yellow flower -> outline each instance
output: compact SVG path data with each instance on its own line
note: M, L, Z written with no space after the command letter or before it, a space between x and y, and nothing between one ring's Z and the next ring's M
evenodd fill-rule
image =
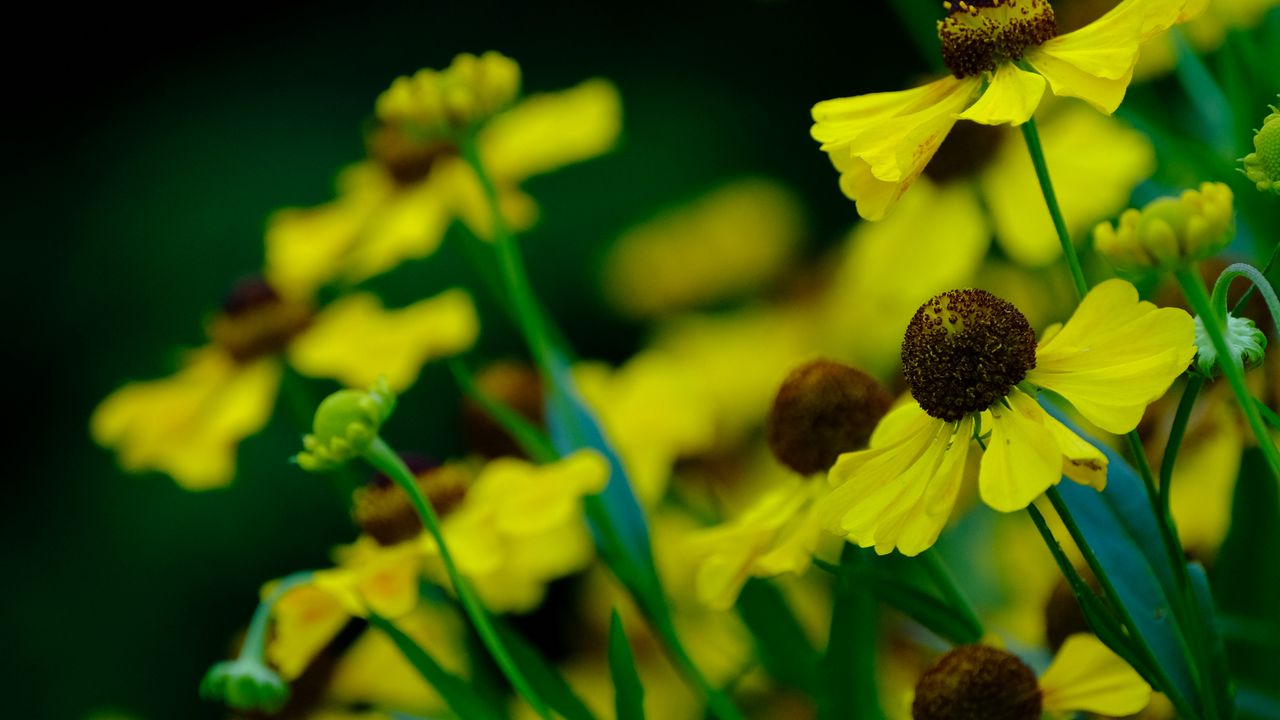
M1132 284L1112 279L1091 290L1065 325L1048 329L1038 344L1029 323L1012 305L981 290L952 291L935 297L918 310L903 339L903 370L915 402L905 403L882 420L867 450L843 455L829 473L834 489L824 501L827 527L883 554L896 549L907 555L916 555L934 544L955 503L974 436L985 438L978 483L981 500L1000 512L1020 510L1065 476L1100 489L1106 481L1106 456L1045 412L1031 393L1044 388L1068 400L1086 419L1111 433L1124 433L1136 427L1146 406L1162 395L1195 354L1193 321L1184 311L1140 302Z
M840 173L841 190L857 203L858 214L869 220L881 220L918 177L959 119L990 125L1021 125L1033 116L1047 87L1056 95L1081 98L1106 114L1114 112L1124 97L1138 59L1140 43L1203 10L1206 0L1124 0L1106 15L1078 30L1058 36L1049 0L987 0L947 3L948 15L939 25L943 57L953 75L910 90L827 100L814 106L812 135Z
M594 546L582 513L583 497L602 491L608 479L608 465L598 453L584 450L547 465L538 466L513 458L499 458L486 463L457 505L441 519L441 530L458 567L487 607L496 612L522 612L537 606L549 581L583 570L594 557ZM427 568L428 576L443 586L449 585L442 565L435 561L439 551L430 536L422 535L420 542L432 559Z
M916 687L912 709L914 718L980 717L1039 718L1043 714L1088 712L1114 716L1127 716L1144 710L1151 698L1152 690L1139 674L1092 635L1076 634L1067 639L1049 666L1039 677L1021 660L1009 652L984 645L967 645L956 648L945 655L921 677ZM956 707L967 708L974 714L957 716L952 712Z
M370 158L345 169L338 178L338 199L314 208L281 210L269 220L266 241L266 276L287 295L308 296L328 283L352 284L387 271L404 261L433 254L453 220L461 220L480 238L491 236L489 208L478 178L458 152L461 128L474 133L477 150L497 190L504 218L515 229L527 228L538 216L535 202L518 188L527 178L602 154L614 145L621 128L620 98L615 87L605 80L591 79L566 91L531 96L507 108L514 91L506 68L489 74L488 62L458 58L454 66L440 74L429 70L398 80L378 101L380 123L368 137ZM474 70L455 71L460 63Z
M313 314L308 303L282 297L267 284L253 278L238 285L209 326L210 344L188 353L179 372L167 378L126 384L106 398L94 412L89 426L96 443L117 450L122 467L131 472L154 470L166 473L186 489L200 490L224 486L234 477L237 444L266 425L273 411L285 359L300 373L363 386L385 373L394 392L411 386L424 362L468 349L478 334L478 317L468 294L453 289L400 310L385 310L372 294L355 294L341 299Z
M613 305L631 317L654 317L711 303L762 288L779 276L800 245L803 228L801 208L793 194L777 183L759 178L734 181L687 205L669 210L626 232L609 251L603 271L605 290Z
M1203 182L1197 190L1186 190L1178 198L1162 197L1148 203L1141 211L1131 208L1122 213L1116 225L1101 223L1094 230L1095 245L1098 251L1119 268L1130 270L1153 268L1172 268L1213 256L1231 240L1234 216L1233 195L1229 187L1222 183Z

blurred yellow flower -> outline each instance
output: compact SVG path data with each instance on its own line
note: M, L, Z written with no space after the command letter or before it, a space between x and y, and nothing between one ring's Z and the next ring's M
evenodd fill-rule
M431 138L440 137L452 138L496 114L513 102L519 93L521 72L515 61L495 51L489 51L478 57L468 53L458 54L446 70L423 69L411 76L399 76L375 101L376 118L385 123L410 129L415 137Z
M985 438L978 483L983 502L1001 512L1021 510L1064 476L1100 489L1106 482L1106 457L1043 410L1031 393L1044 388L1064 397L1084 418L1117 435L1135 429L1147 405L1160 397L1188 365L1195 353L1193 321L1184 311L1140 302L1132 284L1112 279L1093 288L1064 326L1049 328L1038 343L1028 322L1012 305L981 290L950 291L932 299L916 311L903 342L903 368L915 402L904 404L884 418L871 440L870 449L843 455L829 473L835 488L824 501L827 527L883 555L895 549L912 556L932 546L952 512L973 438Z
M1221 46L1229 31L1256 27L1268 11L1280 5L1280 0L1214 0L1209 3L1205 12L1188 22L1184 29L1187 39L1193 48L1202 53L1211 52ZM1142 47L1139 63L1134 72L1135 78L1146 79L1165 74L1173 70L1177 63L1177 50L1171 37L1162 34L1149 40Z
M1225 183L1204 182L1196 189L1187 189L1177 197L1162 197L1150 202L1140 210L1129 208L1122 213L1114 226L1106 221L1094 229L1095 248L1118 268L1129 270L1160 268L1170 269L1210 257L1226 246L1234 234L1234 216L1233 193Z
M414 81L403 78L378 101L381 124L368 135L369 158L344 170L338 178L338 198L318 207L280 210L269 220L266 241L266 276L287 295L308 296L328 283L352 284L385 272L405 261L434 254L451 222L461 219L476 236L487 239L491 234L489 209L478 179L459 153L457 133L417 134L415 123L442 110L420 95ZM614 146L621 129L621 101L614 85L596 78L565 91L531 96L502 111L497 89L471 87L466 84L482 79L473 73L460 73L448 82L447 97L474 92L476 97L457 101L472 109L476 147L491 180L496 186L504 218L515 229L527 228L538 216L535 202L518 188L527 178L600 155Z
M801 243L803 228L802 210L796 197L779 183L754 177L729 183L685 205L666 211L621 236L609 251L603 270L604 289L612 305L631 317L655 317L735 297L764 287L784 271Z
M200 490L225 486L234 476L237 444L266 425L274 407L285 359L302 374L360 385L386 374L394 392L412 386L423 363L468 349L478 335L478 319L469 295L455 289L400 310L385 310L374 296L361 293L342 298L312 315L310 305L280 297L272 287L255 278L241 283L209 326L210 344L186 354L182 369L168 378L126 384L102 401L91 417L90 430L95 442L116 450L122 467L133 472L154 470L166 473L186 489Z
M919 176L959 119L990 125L1020 125L1033 117L1047 86L1056 96L1079 97L1107 115L1115 111L1124 97L1138 59L1140 43L1201 12L1207 0L1125 0L1101 18L1073 32L1058 36L1053 11L1047 0L999 0L972 4L962 1L946 3L949 13L939 26L943 57L953 75L910 90L827 100L814 106L812 135L840 173L841 190L857 203L858 214L869 220L881 220Z
M715 408L700 379L674 357L661 351L645 351L632 358L622 367L612 370L602 363L580 363L573 368L573 376L579 390L589 406L593 409L628 471L628 478L639 499L648 506L656 504L665 492L676 460L710 450L716 439Z

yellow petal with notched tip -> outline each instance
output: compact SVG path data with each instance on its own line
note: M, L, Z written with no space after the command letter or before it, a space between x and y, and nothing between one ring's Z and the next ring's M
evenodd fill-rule
M1043 701L1043 710L1050 713L1089 712L1115 717L1129 716L1139 712L1147 706L1151 697L1151 688L1129 665L1094 636L1086 634L1076 634L1067 638L1049 667L1039 679Z
M1193 318L1177 308L1158 308L1149 302L1139 301L1136 289L1126 281L1115 279L1104 282L1092 289L1063 328L1038 346L1036 366L1025 376L1028 382L1053 391L1067 399L1086 419L1111 433L1122 434L1135 428L1147 405L1161 396L1188 365L1195 354Z
M998 403L983 415L991 418L991 435L981 462L979 481L980 496L987 505L1001 512L1011 512L1023 509L1061 478L1063 463L1057 440L1046 424L1047 415L1031 397L1015 389L1007 397L1010 408Z

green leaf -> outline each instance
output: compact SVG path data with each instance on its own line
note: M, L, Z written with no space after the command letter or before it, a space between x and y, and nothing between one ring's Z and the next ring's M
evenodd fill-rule
M436 690L454 712L463 718L496 719L505 718L505 714L491 704L489 700L477 694L468 683L447 671L424 649L387 619L372 613L369 617L370 624L387 634L405 657L428 683Z
M552 444L560 454L565 455L581 449L594 449L604 456L610 466L610 478L603 492L588 504L588 518L598 544L609 559L613 569L629 585L638 581L649 583L654 572L647 521L630 484L625 467L598 422L577 391L571 373L567 354L556 348L546 370L551 376L546 384L545 411L546 421Z
M494 625L504 645L538 695L565 720L596 720L594 716L555 667L548 662L537 649L528 642L522 635L495 616Z
M1088 436L1052 404L1045 404L1046 409L1075 433L1100 449L1109 458L1107 485L1103 492L1066 480L1059 485L1060 493L1086 540L1096 555L1103 570L1114 586L1124 613L1131 617L1137 631L1136 641L1141 643L1167 674L1172 687L1158 687L1167 694L1177 692L1194 708L1203 707L1188 659L1187 633L1178 624L1170 598L1178 597L1178 585L1144 486L1137 474L1119 454ZM1158 685L1156 677L1147 680Z
M1215 608L1213 596L1204 567L1199 562L1191 562L1187 567L1195 602L1203 648L1207 655L1201 666L1208 671L1208 689L1213 692L1216 706L1223 715L1230 717L1228 709L1234 706L1234 690L1227 664L1225 647Z
M608 653L611 677L614 685L616 714L617 720L644 720L643 696L644 692L634 663L634 659L620 618L615 608L612 613Z
M819 655L811 645L785 598L775 585L763 579L753 578L747 582L739 596L736 607L738 613L754 639L757 655L769 675L780 683L814 696L818 691L817 674Z
M826 652L822 659L823 692L819 697L819 717L823 720L881 720L885 716L880 706L876 683L876 648L878 637L878 609L869 588L861 580L859 571L868 564L867 552L847 542L842 550L840 571L834 589L833 608Z
M865 574L870 591L882 601L907 615L930 631L956 645L972 644L981 640L981 629L973 627L964 615L936 596L892 574L877 571Z

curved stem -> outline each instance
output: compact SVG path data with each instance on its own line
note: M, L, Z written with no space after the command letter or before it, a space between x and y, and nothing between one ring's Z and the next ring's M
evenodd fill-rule
M1030 118L1020 127L1030 155L1046 203L1072 276L1072 280L1079 297L1083 298L1088 289L1076 250L1072 242L1053 187L1034 118Z
M271 615L275 605L286 592L294 587L309 582L312 576L312 571L301 571L287 576L279 581L268 596L260 602L253 615L238 656L242 659L251 659L264 663L266 642Z
M485 609L457 568L439 527L438 519L432 507L423 495L413 474L394 451L380 437L376 437L362 455L372 466L389 477L406 492L426 529L435 540L448 577L464 610L485 646L513 687L542 718L551 718L550 712L517 665L502 642Z
M1227 314L1227 299L1230 283L1237 278L1244 277L1251 282L1250 291L1256 290L1261 293L1271 315L1274 327L1280 332L1280 301L1273 287L1262 272L1251 265L1244 263L1236 263L1227 267L1219 276L1214 286L1211 298L1216 317L1225 321ZM1232 314L1237 314L1247 297L1248 293L1236 304Z
M1166 516L1171 517L1170 502L1172 477L1177 455L1180 448L1191 413L1198 395L1205 381L1204 376L1193 372L1188 378L1172 423L1167 444L1161 460L1159 489L1162 509Z
M1253 397L1246 386L1242 366L1233 361L1225 338L1222 324L1225 320L1225 290L1221 292L1217 308L1207 292L1195 267L1177 269L1175 275L1192 309L1201 319L1202 324L1219 357L1219 364L1261 449L1273 476L1280 481L1280 454L1259 414Z

